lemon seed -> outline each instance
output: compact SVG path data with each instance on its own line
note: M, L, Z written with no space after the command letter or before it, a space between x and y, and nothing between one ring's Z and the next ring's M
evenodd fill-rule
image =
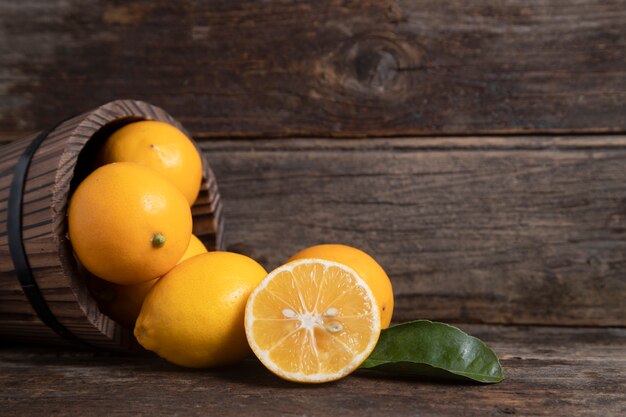
M343 330L343 326L338 322L330 322L325 325L325 329L331 333L337 333Z

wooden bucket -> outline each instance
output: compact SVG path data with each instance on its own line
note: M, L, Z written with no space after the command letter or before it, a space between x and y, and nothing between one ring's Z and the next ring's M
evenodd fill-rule
M181 125L163 110L144 102L129 100L118 100L66 120L49 130L13 142L3 147L0 153L0 339L10 341L72 344L124 351L134 344L132 334L99 311L74 258L67 236L66 210L70 194L92 168L93 157L102 143L113 131L130 122L142 120L155 120L170 123L185 132ZM194 221L194 232L206 245L209 250L222 249L222 224L220 199L215 176L203 156L204 177L198 199L192 209Z

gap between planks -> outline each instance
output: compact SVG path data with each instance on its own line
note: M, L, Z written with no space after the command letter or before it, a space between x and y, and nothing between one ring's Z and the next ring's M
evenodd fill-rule
M306 151L310 150L321 151L326 149L336 151L347 150L359 152L386 151L416 151L420 152L429 151L463 150L474 151L503 151L554 150L565 151L570 150L577 151L589 149L595 150L626 149L626 135L577 135L573 136L551 135L495 136L446 136L387 138L378 137L365 139L357 138L344 139L330 138L268 138L246 139L211 138L195 137L206 152L228 152L248 149L278 151L284 150L295 151Z

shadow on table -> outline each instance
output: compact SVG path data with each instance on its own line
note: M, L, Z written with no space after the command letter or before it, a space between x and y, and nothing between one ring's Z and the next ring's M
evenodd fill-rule
M402 381L408 383L423 384L449 386L483 386L486 384L462 378L456 379L440 377L424 376L399 375L386 372L380 372L375 370L365 369L358 369L350 376L356 378L369 380L392 381Z
M144 352L140 354L128 353L116 353L76 349L11 345L0 345L1 362L40 367L55 372L60 369L70 369L78 375L87 372L99 378L106 378L112 375L126 377L165 378L189 384L191 378L202 384L222 380L227 385L235 384L252 387L298 389L307 389L312 390L342 385L355 385L355 390L364 380L389 385L400 383L457 386L482 385L469 381L456 381L393 375L372 370L358 370L346 378L334 382L319 384L299 384L281 379L268 370L254 357L232 365L209 369L196 369L186 368L172 364L150 352Z

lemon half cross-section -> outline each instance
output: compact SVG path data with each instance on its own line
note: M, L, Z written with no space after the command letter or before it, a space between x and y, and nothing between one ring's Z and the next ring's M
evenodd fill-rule
M247 339L254 353L269 370L285 379L298 382L320 383L339 379L356 369L368 356L374 348L380 334L380 317L375 298L371 290L355 271L344 265L334 262L317 259L303 259L288 263L271 272L252 293L247 303L245 317L245 327Z

